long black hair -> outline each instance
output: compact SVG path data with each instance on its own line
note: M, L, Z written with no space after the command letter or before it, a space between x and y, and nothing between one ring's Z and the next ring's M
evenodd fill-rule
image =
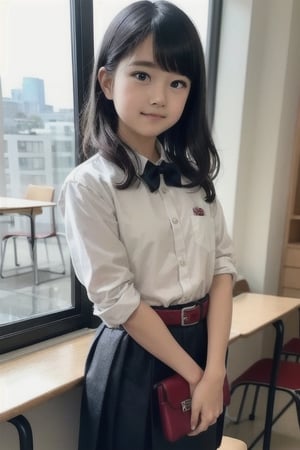
M98 70L104 66L108 72L114 72L121 60L129 54L151 34L153 40L155 60L163 70L175 72L188 77L191 82L191 89L182 115L177 123L158 137L164 148L168 158L178 165L182 174L190 180L186 187L200 186L204 188L207 202L212 202L216 196L213 181L219 170L220 163L218 154L211 136L206 117L206 81L204 55L199 35L194 25L185 13L173 4L166 1L155 1L141 0L133 3L126 7L113 19L104 36L94 67L89 96L82 115L83 151L87 158L98 151L107 159L118 165L124 171L124 181L116 186L121 189L125 189L137 180L136 169L127 151L134 153L117 135L118 117L112 101L106 98L97 79Z

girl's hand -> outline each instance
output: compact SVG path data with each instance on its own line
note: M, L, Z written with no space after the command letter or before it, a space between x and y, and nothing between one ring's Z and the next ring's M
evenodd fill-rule
M194 436L207 429L211 425L216 424L217 419L223 410L223 379L208 377L204 375L201 380L195 385L190 385L190 388L192 399L191 428L192 432L187 435Z

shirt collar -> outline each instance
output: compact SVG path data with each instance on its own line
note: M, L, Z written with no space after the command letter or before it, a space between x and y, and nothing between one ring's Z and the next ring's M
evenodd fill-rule
M135 152L138 164L136 164L135 158L132 158L134 164L138 175L142 175L144 171L146 164L149 160L144 156L140 154L137 152ZM157 141L156 146L160 156L159 160L155 163L153 164L158 165L163 161L168 161L168 159L165 153L164 149L162 145L159 141Z

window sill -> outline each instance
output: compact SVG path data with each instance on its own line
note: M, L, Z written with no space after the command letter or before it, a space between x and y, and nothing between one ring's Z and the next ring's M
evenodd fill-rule
M0 364L0 422L8 420L18 415L22 414L27 410L40 404L45 401L63 393L72 388L80 384L83 378L85 362L89 348L93 339L95 330L84 329L79 332L71 333L63 337L57 338L20 350L1 355Z

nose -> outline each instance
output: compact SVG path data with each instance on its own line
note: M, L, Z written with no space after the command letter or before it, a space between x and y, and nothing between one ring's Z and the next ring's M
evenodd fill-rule
M150 104L155 106L165 106L166 102L166 91L164 86L160 84L155 84L157 85L153 85L150 94Z

